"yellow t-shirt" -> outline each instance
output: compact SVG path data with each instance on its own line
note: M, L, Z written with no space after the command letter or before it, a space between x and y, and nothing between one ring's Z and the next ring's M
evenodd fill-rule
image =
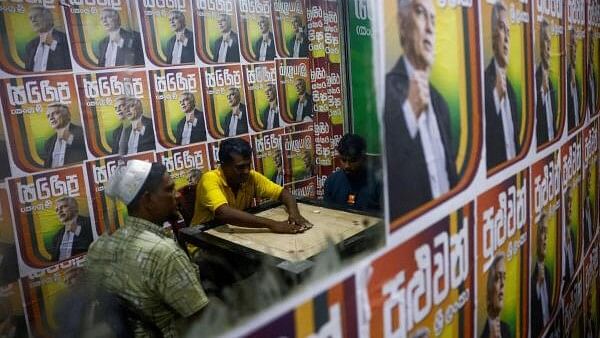
M248 181L242 184L236 196L226 182L224 174L221 169L216 169L203 174L197 186L194 213L191 223L193 225L198 225L209 221L214 218L214 212L222 205L227 204L231 207L239 210L243 210L251 206L255 197L277 200L284 188L274 183L258 172L251 170Z

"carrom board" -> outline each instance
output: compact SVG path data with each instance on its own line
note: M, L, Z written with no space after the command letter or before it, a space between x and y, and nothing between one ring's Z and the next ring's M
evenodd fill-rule
M313 224L313 228L299 234L284 234L274 233L267 229L244 228L231 225L223 225L205 232L207 234L268 255L280 258L287 261L294 262L302 261L316 255L326 249L330 243L335 245L367 229L380 222L379 218L332 209L303 203L298 204L301 215ZM256 213L255 215L279 221L287 220L288 216L284 206L282 205Z

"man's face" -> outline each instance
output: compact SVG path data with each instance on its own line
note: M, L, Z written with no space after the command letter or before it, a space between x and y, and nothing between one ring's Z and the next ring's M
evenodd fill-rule
M240 95L238 91L233 89L231 90L229 90L227 97L230 107L234 107L238 105L240 102Z
M292 21L292 25L295 33L299 33L302 32L303 28L303 27L301 19L297 18L296 18Z
M29 18L32 28L35 32L40 33L47 32L52 26L52 18L45 14L43 10L38 8L33 8L29 13Z
M70 122L70 118L68 112L62 108L54 106L55 107L49 107L46 112L46 116L52 128L56 130L62 128L66 127L69 122Z
M548 69L549 67L550 54L551 42L550 34L547 32L543 34L541 42L541 53L542 65L544 69Z
M276 100L276 94L275 87L273 86L267 86L266 90L265 88L265 93L267 98L269 102L272 102Z
M127 114L127 100L122 98L116 100L114 108L117 116L121 121L125 119Z
M169 14L169 23L172 30L176 32L179 31L183 30L185 27L185 17L180 13L174 12Z
M186 113L189 112L193 111L195 103L193 99L189 96L186 95L182 97L179 102L181 107L182 111Z
M545 219L539 224L537 248L537 253L538 261L544 261L545 259L546 254L548 231L548 227L547 222Z
M244 158L241 154L232 153L232 160L230 163L226 163L221 166L224 174L225 174L226 180L229 185L238 185L243 183L248 180L251 167L250 166L251 158Z
M431 66L434 62L435 46L435 21L436 17L435 10L432 0L413 0L407 9L409 12L400 15L400 36L402 37L404 50L407 56L416 68L422 70Z
M106 31L112 31L116 30L120 28L120 20L117 12L110 10L106 10L101 12L100 20L102 25Z
M154 218L162 223L174 216L177 211L177 201L176 203L177 193L174 182L168 173L165 173L160 184L155 191L148 192L149 196L147 208L151 211Z
M295 80L294 85L295 88L298 94L298 96L302 96L305 93L306 89L306 85L303 79L302 79L299 78Z
M362 171L364 167L365 161L366 159L364 155L348 156L340 155L341 168L346 174L350 179L357 177Z
M259 20L258 25L259 23L259 28L262 34L265 34L269 32L270 28L269 21L268 23L268 18L264 17L261 17Z
M128 119L132 121L136 120L141 117L142 113L142 109L141 102L137 100L130 100L128 104L127 117Z
M499 10L497 13L498 17L496 29L492 34L493 44L493 48L494 54L496 61L501 68L505 68L507 66L509 58L509 46L510 30L508 25L507 12L506 10Z
M229 17L227 15L223 15L219 17L218 24L219 30L220 30L222 34L228 33L231 29L231 25Z
M77 216L78 210L67 201L69 200L61 200L56 203L56 213L61 223L65 223L73 219Z
M188 184L192 185L196 185L198 182L202 174L200 170L195 170L191 172L188 178Z
M504 289L506 276L506 272L504 259L500 259L497 263L495 267L495 280L493 286L492 305L498 313L502 310L503 306L504 298Z

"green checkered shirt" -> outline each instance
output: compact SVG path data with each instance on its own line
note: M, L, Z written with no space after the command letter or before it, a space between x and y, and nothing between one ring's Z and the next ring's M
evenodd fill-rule
M86 268L93 280L100 282L107 290L118 294L127 300L160 329L166 338L179 336L177 321L195 313L207 304L208 300L200 283L198 269L172 239L158 226L146 220L129 216L124 226L110 235L105 234L90 245L87 257ZM135 337L146 337L150 335L138 324Z

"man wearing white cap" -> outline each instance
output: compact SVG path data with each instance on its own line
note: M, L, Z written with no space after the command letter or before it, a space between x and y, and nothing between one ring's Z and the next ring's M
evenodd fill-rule
M215 219L220 222L248 228L266 228L279 233L300 233L309 229L313 226L300 214L296 201L289 191L281 186L274 183L264 176L250 168L252 150L247 142L240 138L231 138L219 143L219 154L220 168L208 172L202 175L197 188L195 208L191 224L195 225L205 223ZM288 221L276 221L243 211L251 206L254 198L277 200L284 204L289 215Z
M86 269L94 281L99 281L106 290L122 297L136 310L138 316L147 322L154 323L164 337L179 337L182 332L176 323L184 317L189 324L209 301L200 283L198 269L190 261L184 252L163 230L161 225L166 221L177 219L176 202L176 192L174 183L163 165L136 160L130 160L126 167L121 167L108 184L106 193L121 200L127 205L129 215L124 226L111 234L105 234L92 244L88 252ZM152 331L140 321L135 321L135 337L147 337Z

